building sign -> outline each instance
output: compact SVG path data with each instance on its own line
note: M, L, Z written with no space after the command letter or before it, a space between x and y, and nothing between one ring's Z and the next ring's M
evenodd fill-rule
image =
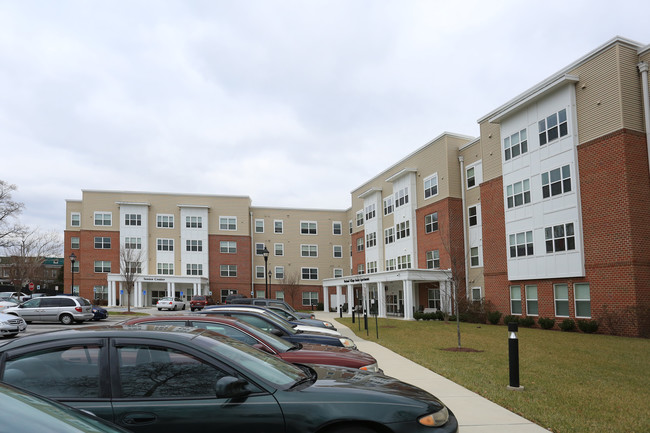
M368 281L371 279L368 277L358 277L356 278L344 279L344 282L346 283L355 282L359 282Z
M166 279L162 277L143 277L143 280L146 281L155 281L162 282L166 281Z

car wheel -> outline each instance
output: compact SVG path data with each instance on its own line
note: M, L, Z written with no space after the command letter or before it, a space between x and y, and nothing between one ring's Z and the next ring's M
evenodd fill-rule
M186 306L184 303L182 309L183 310L187 309L186 308Z
M158 308L158 311L162 311L162 308Z
M191 308L191 311L194 312L195 310L195 308Z
M67 314L63 314L60 318L60 322L65 325L69 325L73 323L73 318L71 315Z
M177 309L177 305L175 304L173 308L173 311L176 311Z

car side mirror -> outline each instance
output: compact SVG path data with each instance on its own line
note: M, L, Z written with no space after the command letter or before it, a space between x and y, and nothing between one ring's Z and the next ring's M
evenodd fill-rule
M231 376L227 376L218 380L215 386L217 397L222 398L234 398L243 397L249 394L250 392L247 388L248 383L245 379L238 378Z
M269 332L272 334L276 336L281 337L283 336L283 334L280 330L276 329L273 329Z

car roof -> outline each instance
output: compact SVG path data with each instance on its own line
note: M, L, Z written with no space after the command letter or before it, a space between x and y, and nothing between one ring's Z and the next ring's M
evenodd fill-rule
M234 323L238 324L245 323L236 318L227 316L199 314L187 314L183 315L175 315L169 316L165 315L163 316L159 315L157 316L139 317L125 320L119 324L131 324L152 322L164 320L174 321L201 320L205 320L223 323Z

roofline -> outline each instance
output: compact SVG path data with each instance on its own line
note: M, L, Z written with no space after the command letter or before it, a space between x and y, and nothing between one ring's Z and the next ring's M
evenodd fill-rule
M82 193L95 193L118 194L129 194L133 195L137 194L154 195L169 195L182 196L203 197L226 198L236 198L252 200L250 196L240 195L209 194L189 193L167 192L136 191L118 190L104 190L82 189Z

